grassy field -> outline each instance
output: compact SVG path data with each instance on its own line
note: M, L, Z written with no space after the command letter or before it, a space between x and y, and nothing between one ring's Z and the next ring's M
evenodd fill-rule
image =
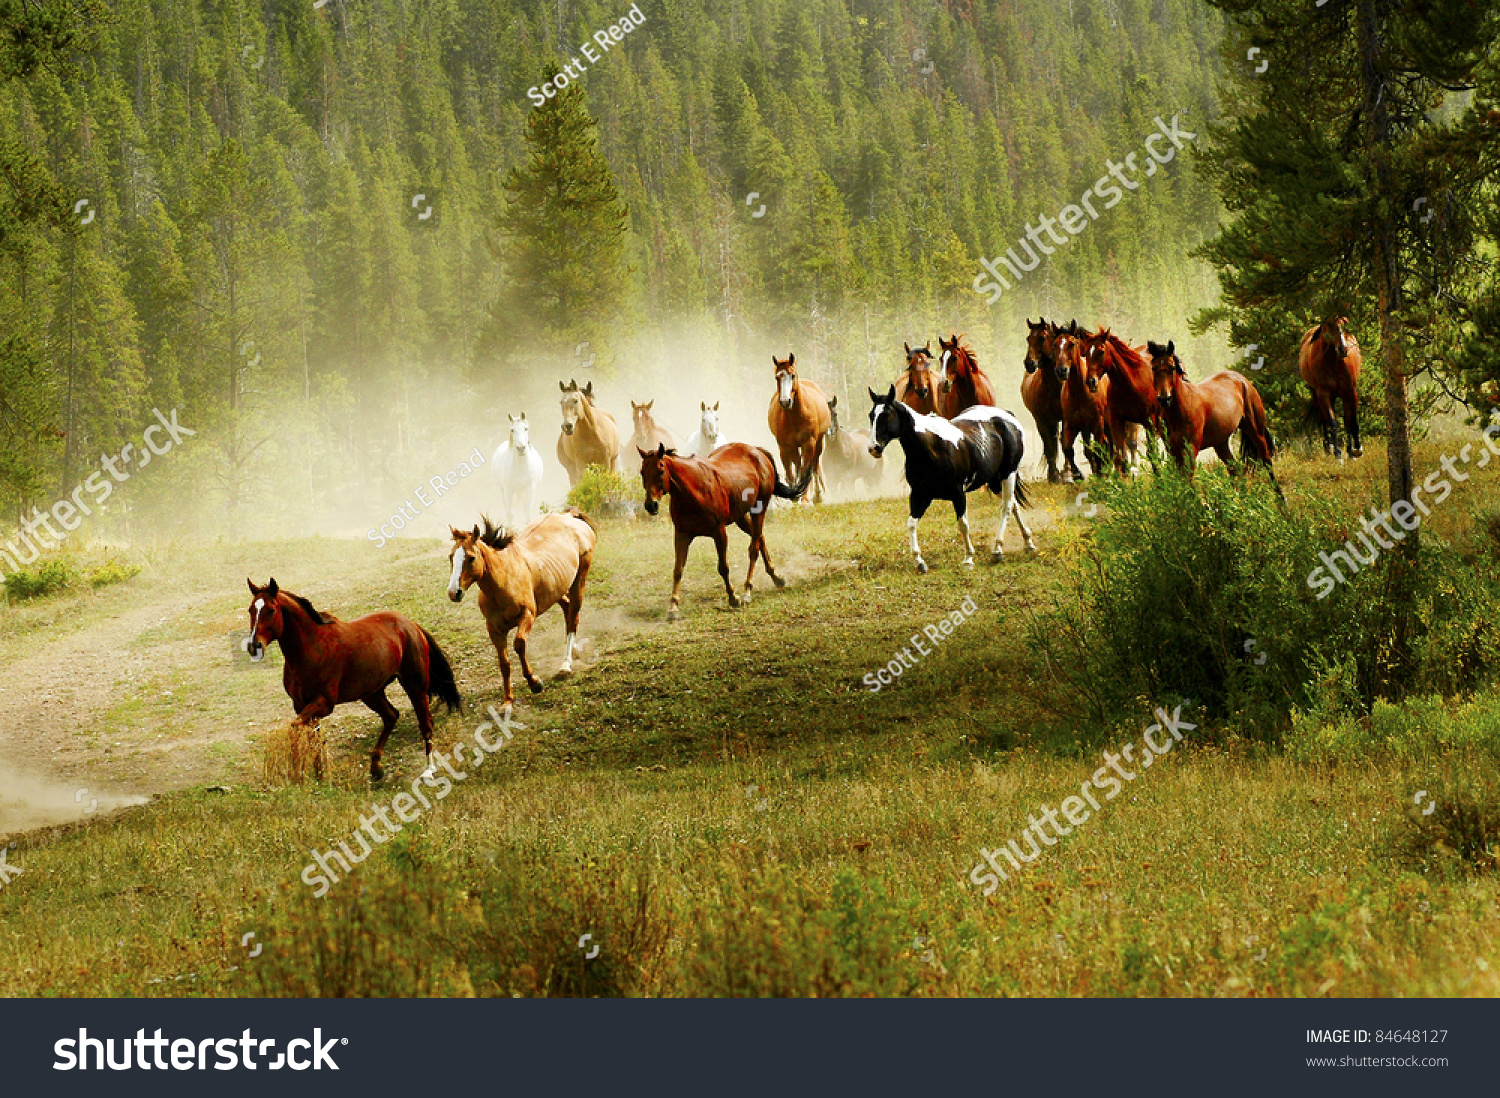
M680 624L664 624L672 544L666 520L604 524L581 631L590 640L570 681L550 682L561 652L560 618L548 617L531 651L548 690L518 697L515 738L319 899L299 878L313 848L326 851L412 782L423 762L405 700L379 789L364 778L378 720L354 706L324 724L334 769L325 783L276 783L261 776L288 712L274 649L267 668L235 669L222 635L245 624L243 575L270 576L344 618L382 607L405 611L432 630L453 659L468 712L438 718L440 746L469 740L501 689L475 604L448 604L442 546L331 541L183 547L157 555L137 578L91 596L55 596L0 614L0 668L142 608L181 603L177 617L141 613L126 646L144 659L76 731L74 771L163 792L149 804L86 823L22 833L8 856L24 873L0 889L0 995L1492 995L1500 993L1497 880L1427 835L1415 791L1493 790L1493 755L1470 749L1375 753L1353 765L1297 757L1224 725L1202 725L1093 818L987 897L967 879L980 850L1019 835L1029 815L1079 789L1108 745L1140 738L1156 698L1100 727L1079 722L1026 633L1090 535L1071 488L1033 485L1039 557L1023 556L1013 525L1003 564L962 570L950 511L936 506L921 529L930 575L916 576L905 549L904 501L888 499L775 511L767 527L771 553L790 586L760 584L749 608L728 610L705 542L691 556ZM1292 458L1279 467L1290 502L1336 499L1353 513L1382 492L1385 454L1376 446L1356 465ZM1490 470L1433 514L1430 530L1453 543L1487 552L1486 506L1500 499ZM1396 727L1442 716L1483 746L1500 740L1500 698L1486 694L1385 711ZM971 596L978 611L892 685L872 693L863 679ZM975 496L973 529L989 537L998 507ZM731 535L731 571L742 577L744 538ZM1418 454L1419 479L1443 451L1432 443Z

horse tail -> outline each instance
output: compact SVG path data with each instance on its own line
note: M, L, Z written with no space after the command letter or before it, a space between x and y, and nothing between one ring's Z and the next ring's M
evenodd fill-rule
M429 659L428 692L429 697L436 697L444 703L450 712L454 710L462 711L462 701L456 683L450 662L432 635L424 629L420 629L427 642Z
M589 526L597 535L598 531L597 525L587 514L577 507L568 507L562 513L582 521Z
M1014 474L1014 501L1022 507L1030 508L1031 502L1025 490L1025 483L1020 475L1019 468Z
M816 462L807 469L796 483L790 486L786 485L781 479L779 474L775 475L774 495L779 498L790 500L800 500L806 493L816 472Z

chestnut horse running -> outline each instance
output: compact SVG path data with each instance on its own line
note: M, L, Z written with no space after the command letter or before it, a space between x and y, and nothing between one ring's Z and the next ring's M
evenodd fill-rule
M1087 330L1078 328L1075 319L1067 330L1057 328L1056 347L1056 375L1062 388L1062 450L1065 466L1075 482L1083 480L1084 476L1076 461L1075 442L1081 439L1094 476L1098 476L1103 467L1104 455L1108 453L1106 430L1108 393L1111 382L1107 376L1099 379L1097 387L1090 389L1081 351L1082 340L1088 335Z
M1086 382L1090 391L1097 392L1105 378L1110 379L1104 401L1105 437L1118 473L1122 476L1126 470L1125 454L1131 433L1130 424L1138 424L1154 433L1160 434L1160 415L1150 362L1107 328L1101 328L1097 333L1081 335L1080 350L1086 373Z
M950 341L939 338L941 352L940 361L939 414L951 421L966 409L977 406L993 407L997 405L993 387L985 373L979 368L976 357L971 349L963 344L961 334L953 334Z
M1064 471L1059 469L1059 436L1064 417L1059 367L1056 361L1056 340L1059 329L1042 318L1033 326L1028 317L1027 349L1024 364L1025 373L1020 388L1023 403L1032 416L1042 440L1047 467L1048 483L1063 483ZM1075 478L1082 479L1081 474L1075 473Z
M1252 383L1237 371L1225 370L1198 384L1188 380L1175 350L1174 340L1164 346L1148 341L1155 384L1170 452L1178 465L1191 471L1195 467L1197 454L1212 447L1231 472L1236 469L1229 443L1235 431L1240 431L1242 459L1264 464L1276 485L1272 463L1274 447L1262 400Z
M562 431L557 444L557 457L569 475L570 487L576 486L588 466L597 465L611 472L617 471L621 447L619 431L612 416L595 405L590 381L581 391L574 380L565 385L559 382L561 391Z
M660 445L655 452L640 452L646 512L656 515L662 495L670 495L669 511L675 532L675 565L667 621L680 618L680 586L691 542L700 536L713 539L717 551L718 567L732 608L750 602L757 556L778 588L786 585L775 573L768 555L763 530L767 509L773 496L793 501L804 495L814 474L813 466L805 468L796 484L787 487L777 475L772 455L764 449L741 443L727 443L704 459L682 457ZM727 557L727 526L732 523L750 536L749 567L742 598L737 597L729 576Z
M827 397L818 385L797 375L794 353L784 361L773 358L777 391L768 410L768 423L789 478L799 482L809 470L813 475L814 502L822 502L825 486L821 460L831 420Z
M1363 359L1357 340L1346 329L1348 317L1328 318L1304 334L1299 348L1299 370L1311 393L1311 412L1323 430L1325 451L1342 462L1337 422L1333 410L1333 402L1341 399L1350 457L1357 458L1363 454L1358 422L1358 404L1357 383Z
M937 392L932 372L932 354L929 341L926 345L913 349L909 344L903 343L907 359L907 369L895 382L897 399L920 414L935 414L937 410Z
M398 721L398 712L384 694L392 679L398 680L412 703L429 762L424 777L435 773L431 761L433 729L428 699L436 696L451 710L462 707L450 663L430 633L399 613L383 611L346 623L318 611L307 599L279 589L274 577L263 588L246 579L253 599L248 609L252 631L244 646L253 661L263 659L265 646L278 641L285 659L283 682L301 723L313 727L339 704L361 701L383 719L382 731L371 755L371 780L380 781L384 775L381 763L384 747Z
M597 538L592 522L578 509L545 515L515 537L494 527L488 518L468 532L449 527L453 542L448 598L459 603L470 586L479 584L479 606L498 659L503 681L503 718L510 719L514 703L510 666L505 651L509 631L516 630L514 646L524 676L533 694L543 691L543 685L532 672L527 655L528 638L537 620L555 605L562 606L566 630L565 654L557 677L570 676L580 612Z

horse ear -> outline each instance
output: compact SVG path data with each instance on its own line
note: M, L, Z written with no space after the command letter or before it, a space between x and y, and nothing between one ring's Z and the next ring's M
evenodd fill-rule
M924 346L924 351L925 349L928 353L931 358L930 351L930 338Z
M867 388L867 392L873 404L881 404L881 398L873 391L875 390Z
M247 577L247 584L252 595L253 596L259 595L257 589L252 580Z
M720 402L716 401L715 405L713 406L713 410L717 412L720 406Z
M909 343L905 342L904 341L903 346L908 360L911 356L912 352Z
M568 390L566 384L559 380L559 387L561 392L566 393Z
M654 404L654 399L648 402L643 406L645 410L649 411L653 408Z
M1069 334L1077 334L1078 330L1078 324L1075 317L1070 321Z
M592 400L593 397L592 384L591 380L582 391L586 397Z
M269 580L268 585L264 592L268 596L275 599L279 592L279 587L274 577Z
M651 457L653 455L649 452L636 447L638 454L643 461Z
M520 416L520 422L527 422L527 416L524 411Z
M828 402L830 409L836 408L837 403L837 396L831 396Z
M884 399L885 403L895 404L896 400L896 394L894 384L892 384L887 395Z
M664 443L659 443L657 454L658 458L663 457L667 455L667 449Z
M708 409L706 402L700 402L700 411L706 412Z
M1175 341L1170 339L1166 349L1168 355L1175 355Z

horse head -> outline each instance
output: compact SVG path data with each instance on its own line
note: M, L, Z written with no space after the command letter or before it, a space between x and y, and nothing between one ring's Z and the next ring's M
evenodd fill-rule
M900 436L902 423L902 415L897 406L905 408L897 402L894 384L885 396L880 396L872 390L867 390L873 405L870 415L870 440L869 453L876 458L881 458L885 447Z
M1319 325L1319 337L1335 350L1341 361L1348 356L1348 339L1346 328L1349 322L1347 317L1340 316L1327 318Z
M1172 407L1177 399L1179 379L1186 377L1180 361L1175 352L1175 340L1164 346L1148 340L1147 351L1151 361L1155 389L1159 405L1164 409Z
M251 631L243 646L252 661L257 662L263 660L266 645L279 640L282 634L283 625L278 583L273 577L265 587L258 587L247 577L247 583L253 599L247 610L251 621Z
M580 390L574 381L565 386L559 384L563 394L561 400L562 430L565 435L572 435L585 410L587 398L591 398L591 382L586 390Z
M1023 364L1027 374L1033 373L1047 363L1053 360L1053 342L1055 334L1058 330L1055 325L1051 325L1042 317L1034 325L1027 317L1028 330L1026 355Z
M1109 328L1102 328L1091 335L1083 332L1078 342L1079 357L1082 361L1087 387L1090 392L1097 392L1100 379L1107 374L1106 348L1111 334Z
M829 396L828 403L830 414L830 425L826 435L831 438L837 435L840 429L838 421L837 406L837 396Z
M719 401L711 407L704 402L700 402L701 412L700 429L701 437L710 440L717 439L720 433L718 419Z
M904 343L907 359L907 391L913 393L924 402L930 398L932 390L931 363L933 357L929 342L923 346L915 349Z
M447 593L451 601L460 602L468 588L485 574L487 567L482 545L498 551L508 547L515 538L497 526L486 516L482 516L483 528L476 524L469 532L450 527L453 546L450 555L452 567Z
M971 373L972 357L966 348L961 348L960 343L962 336L955 333L950 340L944 340L940 335L939 340L942 353L940 358L941 372L940 391L945 394L951 390L956 380L962 376L967 376Z
M797 373L795 367L795 354L789 354L786 360L779 360L773 355L778 398L779 402L784 410L790 410L795 400L796 392Z
M525 412L519 416L509 415L510 425L510 438L513 451L517 453L525 453L529 448L529 426Z
M642 450L637 446L637 452L642 459L641 478L645 493L644 508L649 515L655 516L659 510L659 500L669 492L669 471L666 459L676 456L676 450L666 448L665 443L660 443L655 451Z

